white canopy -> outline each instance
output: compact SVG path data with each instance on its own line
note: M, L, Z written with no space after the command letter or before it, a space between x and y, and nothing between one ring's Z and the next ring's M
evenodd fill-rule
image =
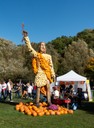
M87 79L87 78L78 74L72 70L67 73L61 76L57 77L57 81L86 81Z

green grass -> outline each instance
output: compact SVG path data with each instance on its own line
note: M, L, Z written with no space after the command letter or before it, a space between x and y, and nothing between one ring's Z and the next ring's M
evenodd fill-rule
M56 115L52 116L53 115L47 116L46 115L41 117L37 116L37 117L30 116L23 114L22 113L15 110L15 104L11 103L7 102L9 103L0 103L0 128L94 128L94 102L84 102L82 107L80 107L82 108L75 111L74 110L74 114L60 115L61 116ZM26 102L26 100L23 101Z

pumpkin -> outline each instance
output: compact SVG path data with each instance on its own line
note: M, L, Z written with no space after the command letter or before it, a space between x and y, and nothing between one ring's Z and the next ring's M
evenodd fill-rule
M39 112L38 114L39 116L43 116L45 114L43 112Z
M21 107L20 110L22 112L24 112L24 107Z
M67 109L66 111L65 109L64 114L68 114Z
M60 112L58 111L55 112L56 115L60 115Z
M22 106L23 104L23 102L20 102L19 105Z
M55 111L51 111L50 113L51 115L55 115Z
M33 116L37 116L37 114L34 110L32 114Z
M27 115L31 115L31 111L27 111Z
M31 102L28 104L33 105L33 103Z
M26 113L27 115L38 116L36 115L43 116L44 114L48 116L49 115L57 115L66 114L70 113L68 114L73 114L74 111L72 110L70 110L62 106L58 105L55 107L59 108L57 110L47 109L50 107L47 107L47 103L45 102L40 103L40 107L38 107L33 104L31 103L33 102L27 103L23 103L21 102L15 106L15 108L18 112L19 111L23 113Z
M51 112L47 111L46 110L45 115L49 116L47 115L50 115L50 113Z
M20 108L19 105L16 105L16 109L18 112Z
M68 110L69 115L70 114L73 114L73 110Z
M64 111L62 110L61 109L60 114L64 114Z

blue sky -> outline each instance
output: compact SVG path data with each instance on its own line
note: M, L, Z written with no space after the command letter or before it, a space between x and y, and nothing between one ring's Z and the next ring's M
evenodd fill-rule
M79 32L83 31L85 29L94 29L94 0L0 0L0 38L5 38L3 39L9 40L16 44L16 45L21 44L22 44L21 39L22 39L22 35L21 33L22 29L21 24L24 23L24 29L28 31L31 42L35 42L38 43L41 41L48 42L58 37L63 36L74 36Z

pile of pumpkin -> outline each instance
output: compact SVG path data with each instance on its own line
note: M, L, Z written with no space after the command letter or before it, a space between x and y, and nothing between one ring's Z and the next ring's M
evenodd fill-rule
M39 107L35 106L32 102L28 103L25 103L21 102L15 106L15 108L16 110L28 115L37 116L39 116L48 115L46 116L51 115L56 115L69 114L73 114L73 110L68 109L62 106L57 105L58 109L57 110L53 110L49 109L48 108L47 106L49 105L45 102L40 103L40 106Z

